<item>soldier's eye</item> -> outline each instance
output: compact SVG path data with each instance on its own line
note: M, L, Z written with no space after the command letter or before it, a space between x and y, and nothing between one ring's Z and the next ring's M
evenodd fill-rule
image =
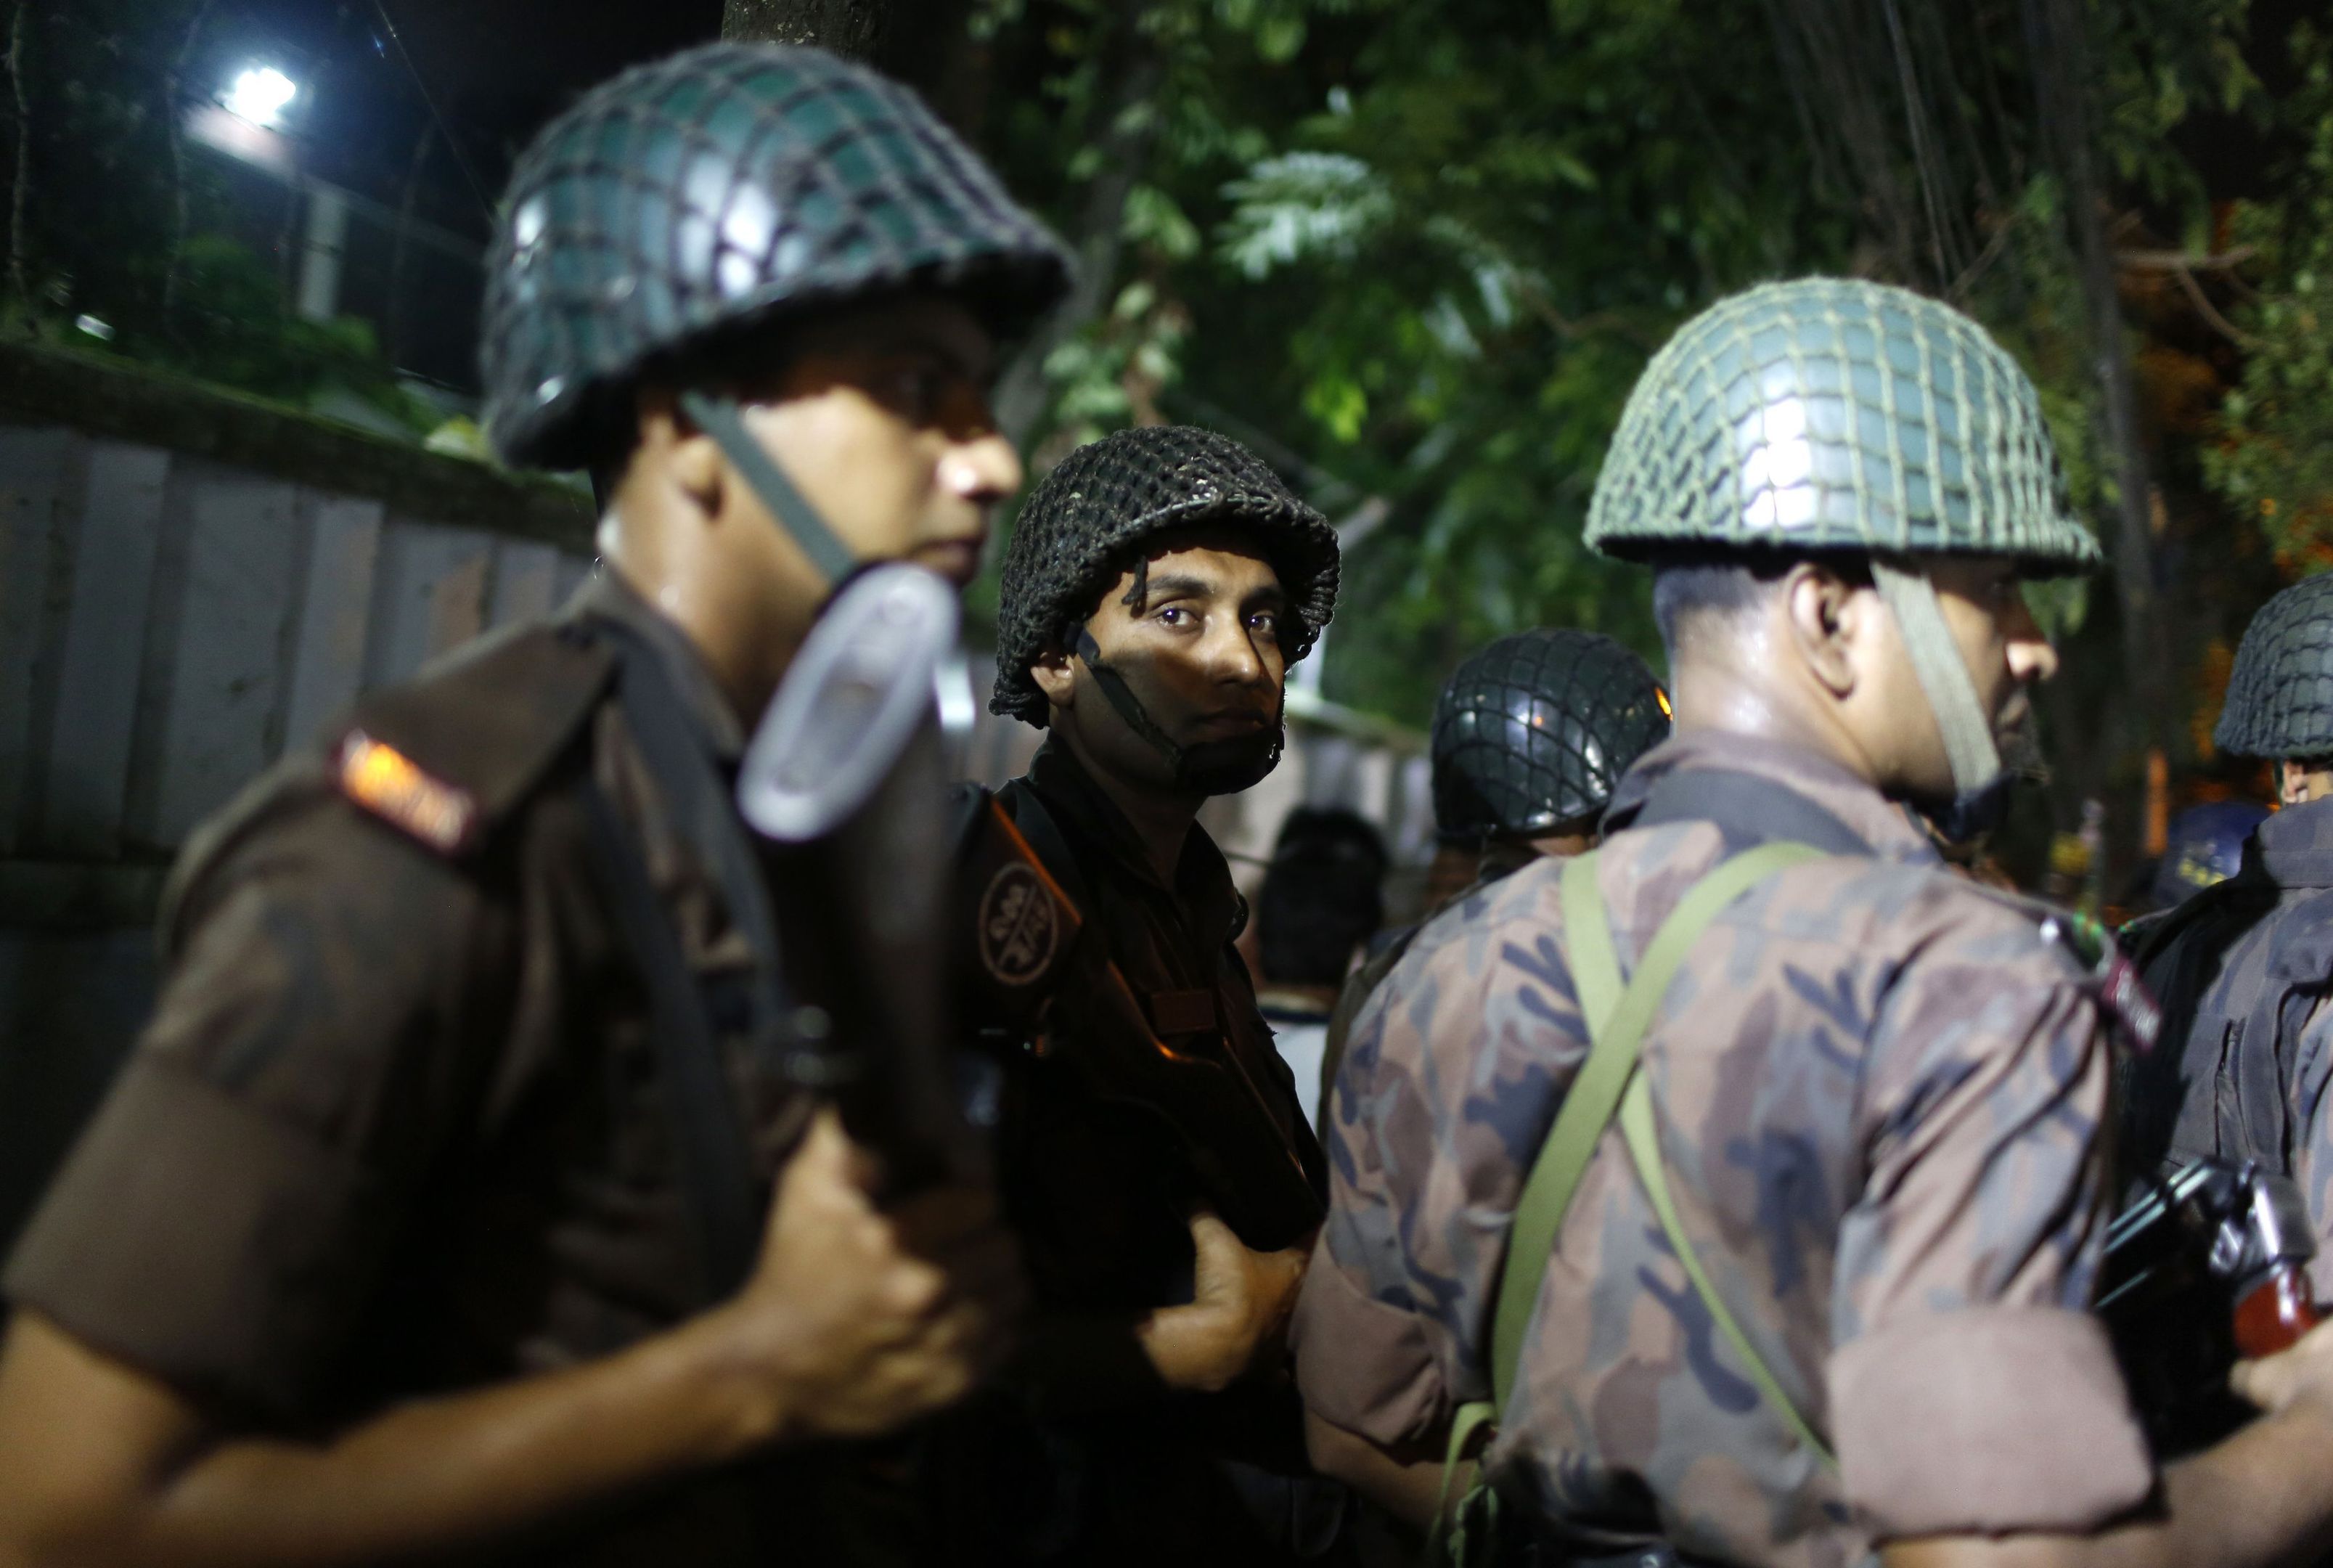
M1276 635L1279 625L1279 617L1275 611L1258 611L1249 617L1248 625L1252 630Z
M1163 624L1174 627L1181 627L1190 623L1192 618L1189 610L1177 606L1168 606L1157 612L1157 619Z

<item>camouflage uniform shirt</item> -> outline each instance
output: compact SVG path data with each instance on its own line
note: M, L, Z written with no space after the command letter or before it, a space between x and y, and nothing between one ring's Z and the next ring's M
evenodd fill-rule
M1680 1216L1715 1284L1796 1404L1842 1459L1837 1475L1795 1442L1740 1368L1672 1253L1613 1127L1590 1160L1560 1232L1523 1344L1522 1371L1486 1464L1510 1498L1574 1548L1615 1550L1663 1537L1689 1557L1744 1563L1834 1564L1859 1561L1894 1535L2091 1527L2144 1497L2151 1469L2105 1334L2086 1311L2103 1237L2101 1128L2109 1068L2098 1004L2082 968L2040 936L2031 914L1946 872L1910 818L1843 768L1775 743L1705 732L1677 737L1639 760L1611 808L1623 823L1666 778L1708 767L1782 787L1828 813L1872 851L1796 866L1758 885L1707 928L1656 1014L1642 1047ZM1437 1457L1455 1405L1488 1397L1488 1340L1513 1205L1589 1044L1567 971L1558 861L1519 871L1430 922L1359 1018L1326 1117L1332 1207L1297 1311L1298 1380L1317 1416L1407 1457ZM1620 830L1603 845L1599 876L1624 967L1726 845L1709 822Z
M2165 1026L2158 1048L2135 1063L2129 1106L2131 1165L2141 1170L2157 1157L2250 1159L2295 1178L2306 1199L2319 1246L2311 1272L2319 1298L2333 1293L2333 1015L2327 990L2333 978L2333 800L2286 808L2254 830L2237 876L2196 894L2165 918L2159 932L2141 947L2146 978L2164 1006Z

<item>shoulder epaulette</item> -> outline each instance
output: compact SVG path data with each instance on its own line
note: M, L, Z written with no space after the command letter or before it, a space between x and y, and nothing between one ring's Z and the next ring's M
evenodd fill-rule
M444 856L461 856L478 847L496 823L525 800L579 729L609 684L615 665L612 651L563 626L529 626L485 642L410 681L362 697L326 760L339 788L351 802Z

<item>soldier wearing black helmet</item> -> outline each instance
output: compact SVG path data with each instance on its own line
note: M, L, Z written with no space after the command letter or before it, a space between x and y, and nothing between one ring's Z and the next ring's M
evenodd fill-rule
M2319 1297L2333 1293L2333 1012L2324 1001L2333 966L2333 578L2315 577L2281 592L2253 617L2238 650L2215 739L2222 752L2274 763L2282 809L2250 831L2235 873L2133 928L2142 969L2165 1015L2159 1048L2129 1064L2126 1165L2135 1177L2203 1157L2251 1161L2299 1185L2319 1243L2313 1271Z
M1282 754L1284 670L1312 647L1333 606L1339 560L1333 531L1253 453L1198 428L1157 428L1124 431L1073 453L1031 494L1004 557L994 709L1049 731L1026 775L1002 789L995 803L1068 903L1076 944L1051 977L1047 1014L1010 1070L998 1148L1007 1207L1028 1255L1037 1306L1022 1384L1034 1420L1003 1411L966 1447L989 1463L987 1476L963 1486L986 1511L954 1534L1003 1561L1155 1563L1292 1561L1324 1548L1336 1531L1342 1496L1307 1476L1280 1336L1321 1203L1320 1153L1232 942L1247 915L1224 861L1195 817L1208 797L1249 787Z
M518 168L491 268L485 349L490 433L510 462L594 470L608 486L600 572L564 611L367 698L323 744L298 750L197 835L174 882L168 976L154 1021L8 1265L14 1317L0 1377L0 1560L36 1563L349 1562L418 1558L573 1563L836 1561L799 1469L821 1439L890 1431L959 1397L994 1361L1020 1286L988 1195L954 1186L878 1205L872 1163L796 1070L821 1025L820 978L773 944L767 904L782 878L741 831L729 786L744 739L839 579L881 557L969 577L992 510L1022 476L984 405L995 341L1061 290L1064 255L908 91L815 50L715 45L637 70L594 91L542 133Z
M1574 855L1594 846L1602 813L1627 768L1669 733L1667 697L1644 661L1608 636L1571 629L1538 628L1496 640L1462 661L1438 696L1431 734L1431 780L1439 846L1428 886L1427 917L1542 855ZM1417 927L1398 930L1348 980L1330 1023L1319 1092L1324 1104L1355 1015L1406 951Z

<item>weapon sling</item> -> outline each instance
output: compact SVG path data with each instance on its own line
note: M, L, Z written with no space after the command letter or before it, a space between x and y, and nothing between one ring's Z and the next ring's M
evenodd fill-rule
M676 1163L687 1203L705 1299L716 1302L734 1293L749 1273L758 1240L758 1191L744 1121L735 1098L715 1020L725 1012L690 968L677 932L657 893L633 833L587 773L581 791L592 849L617 925L644 982ZM593 629L609 635L622 655L619 696L627 722L676 830L718 884L725 905L754 957L754 972L749 991L753 1039L764 1049L782 1027L783 998L774 924L756 863L701 737L694 734L653 650L620 623L600 620Z
M1598 853L1582 854L1567 863L1560 886L1567 955L1592 1045L1528 1175L1516 1207L1493 1313L1491 1362L1493 1400L1463 1404L1454 1414L1435 1529L1439 1539L1455 1471L1474 1435L1512 1400L1519 1375L1523 1338L1564 1217L1591 1155L1617 1117L1628 1153L1667 1239L1702 1302L1762 1395L1795 1437L1829 1467L1837 1462L1776 1378L1711 1281L1677 1214L1663 1161L1650 1087L1638 1067L1642 1038L1672 980L1701 935L1723 909L1758 883L1792 865L1825 857L1824 851L1801 843L1773 840L1724 861L1689 889L1654 936L1626 984L1597 880ZM1464 1516L1473 1507L1468 1498L1452 1543L1456 1559L1465 1561ZM1477 1488L1495 1521L1495 1494L1479 1483Z

